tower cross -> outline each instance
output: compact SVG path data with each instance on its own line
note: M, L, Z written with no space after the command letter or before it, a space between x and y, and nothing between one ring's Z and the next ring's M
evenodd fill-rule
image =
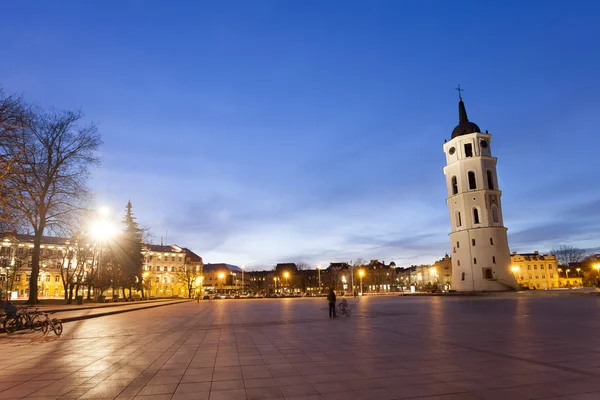
M457 90L459 94L459 99L462 99L462 95L461 92L465 90L460 88L460 83L457 88L454 89Z

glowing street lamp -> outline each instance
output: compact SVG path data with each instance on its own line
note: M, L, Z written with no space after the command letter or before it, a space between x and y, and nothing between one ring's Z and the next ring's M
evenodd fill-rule
M570 269L566 269L565 274L566 272L566 279L568 279L568 274L570 271Z
M224 292L223 283L224 277L225 279L225 275L222 271L218 276L221 282L221 288L223 294Z
M283 275L286 280L286 286L289 286L289 272L285 271ZM289 292L289 289L288 290Z
M245 266L243 265L241 266L242 272L242 294L246 293L245 292L245 288L244 273Z
M360 294L362 297L363 293L363 278L365 274L364 270L362 269L359 270L360 284Z
M519 272L520 268L519 266L513 266L512 265L511 270L513 273L513 275L516 281L518 281L517 276L516 278L516 273Z
M272 278L274 279L274 285L275 293L277 293L277 282L278 278L276 277Z
M580 276L580 272L581 268L576 268L578 278Z
M597 271L597 279L600 279L600 264L596 264L592 267Z

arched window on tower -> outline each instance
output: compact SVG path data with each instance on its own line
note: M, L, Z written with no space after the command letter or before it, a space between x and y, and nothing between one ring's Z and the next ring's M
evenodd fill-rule
M488 189L493 190L494 190L494 183L492 173L490 170L487 170L487 175Z
M477 208L473 208L473 218L474 224L478 224L480 223L479 212Z
M455 195L458 193L457 177L455 176L453 176L451 180L452 188L452 194Z
M499 217L498 208L494 203L492 206L492 218L494 223L498 223L499 221Z
M469 171L468 173L469 189L472 190L476 190L477 188L475 172L473 171Z
M462 272L461 279L463 282L465 279L465 272Z

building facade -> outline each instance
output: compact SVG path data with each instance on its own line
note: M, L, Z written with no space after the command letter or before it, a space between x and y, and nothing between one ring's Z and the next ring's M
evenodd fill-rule
M581 273L574 268L572 270L568 268L560 268L555 256L551 254L540 254L537 250L533 253L519 253L513 252L511 255L511 269L519 286L531 289L550 289L576 287L582 287L582 280Z
M149 297L188 297L191 291L194 296L202 286L203 263L202 258L189 249L175 245L162 245L146 244L144 246L145 264L143 268L143 285Z
M479 127L468 119L463 99L459 97L459 123L452 132L451 140L443 145L447 165L444 168L448 197L446 201L449 209L451 225L450 237L452 252L452 289L459 291L499 291L516 289L517 285L510 269L510 257L506 229L503 224L502 208L496 170L497 159L491 153L491 134L481 133Z

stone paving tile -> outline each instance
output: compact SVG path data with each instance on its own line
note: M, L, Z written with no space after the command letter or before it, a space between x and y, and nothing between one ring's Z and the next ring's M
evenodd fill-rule
M213 398L310 399L364 399L406 398L460 400L559 398L586 400L600 398L600 350L600 340L595 333L600 330L600 313L593 298L418 298L386 297L350 299L353 317L332 322L325 318L326 308L320 299L235 300L220 302L190 303L144 311L65 324L65 331L60 338L40 343L34 334L11 339L0 333L0 346L4 359L0 361L0 399L45 397L64 400L85 398L209 399ZM156 322L149 333L146 324L149 318ZM42 385L30 391L27 384Z

